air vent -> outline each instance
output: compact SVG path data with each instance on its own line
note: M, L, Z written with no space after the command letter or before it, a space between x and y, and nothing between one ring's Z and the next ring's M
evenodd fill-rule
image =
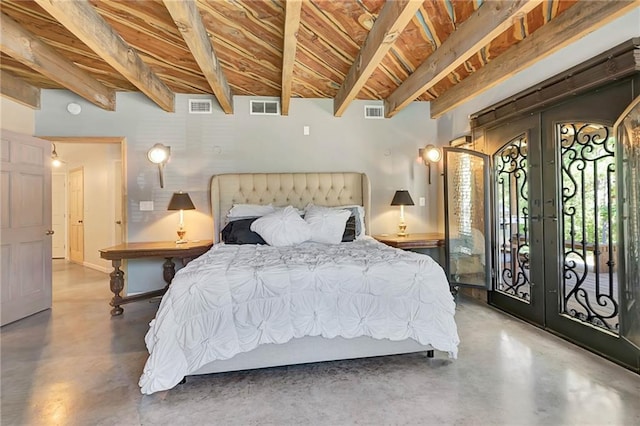
M383 119L384 117L384 106L382 105L365 105L364 114L366 119Z
M275 100L270 101L256 100L250 100L250 115L280 115L279 101Z
M212 100L208 99L189 99L189 114L212 114Z

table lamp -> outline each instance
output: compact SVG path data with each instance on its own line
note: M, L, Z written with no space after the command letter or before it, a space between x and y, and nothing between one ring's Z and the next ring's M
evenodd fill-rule
M190 197L187 193L181 191L173 194L169 203L167 210L179 210L179 228L177 232L178 237L179 237L176 243L187 243L187 240L184 239L186 232L184 228L184 221L183 210L191 210L196 209Z
M406 232L406 224L404 220L404 205L413 206L414 203L408 191L406 190L400 190L396 191L391 203L391 206L400 206L400 216L399 229L397 235L401 237L404 237L408 235Z

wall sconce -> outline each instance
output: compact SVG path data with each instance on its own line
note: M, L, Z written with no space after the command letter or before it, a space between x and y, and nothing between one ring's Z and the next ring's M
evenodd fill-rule
M55 143L52 143L53 149L52 148L51 158L51 162L52 166L57 168L61 166L62 165L62 161L60 160L58 155L56 151L56 148Z
M160 183L160 187L163 188L164 184L163 172L165 164L168 162L170 155L170 147L158 143L151 147L147 153L147 157L149 160L151 162L158 165Z
M397 235L401 237L404 237L408 235L406 232L406 224L404 220L404 205L413 206L414 203L408 191L406 190L399 190L395 192L395 193L390 205L393 206L400 206L400 220L398 228L399 228Z
M435 163L441 160L442 156L441 150L430 143L429 145L419 149L419 156L422 160L424 164L428 169L428 183L431 184L431 163Z
M179 244L183 243L187 243L188 241L184 239L186 232L184 228L184 221L183 210L194 210L195 207L190 197L187 193L181 191L173 194L168 206L166 210L179 210L179 228L177 232L179 239L175 242Z

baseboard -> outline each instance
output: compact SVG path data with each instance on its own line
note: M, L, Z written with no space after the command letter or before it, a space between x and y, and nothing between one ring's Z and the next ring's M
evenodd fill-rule
M109 268L93 264L87 262L83 262L83 266L88 268L96 270L101 272L108 273L112 270Z

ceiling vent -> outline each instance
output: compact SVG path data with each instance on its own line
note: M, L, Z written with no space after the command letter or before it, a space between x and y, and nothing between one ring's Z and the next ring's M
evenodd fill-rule
M250 115L280 115L280 106L279 101L275 100L250 100Z
M212 114L212 100L208 99L189 99L189 114Z
M365 105L364 110L364 115L366 119L383 119L384 117L384 106L382 105Z

